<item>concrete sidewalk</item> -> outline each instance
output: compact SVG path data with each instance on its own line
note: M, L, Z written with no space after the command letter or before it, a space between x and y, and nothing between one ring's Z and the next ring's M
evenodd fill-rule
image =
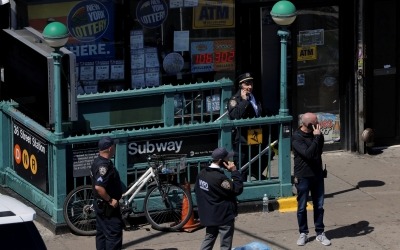
M332 240L332 245L325 248L336 249L400 249L400 212L397 208L400 203L400 147L391 147L383 149L374 149L375 155L362 155L346 152L329 152L323 154L323 159L327 166L328 174L325 184L326 191L325 210L325 216L326 236ZM242 213L237 217L233 246L238 247L256 241L264 244L273 249L320 249L325 247L315 240L315 235L312 220L312 211L309 211L310 241L304 247L298 247L296 243L298 236L296 213L292 212L283 213L276 210L267 214L260 212ZM124 232L124 249L137 249L190 250L199 248L205 233L204 228L191 233L182 232L174 233L167 233L154 230L148 225L140 225L137 230ZM49 249L62 249L66 250L87 249L95 249L95 237L76 236L70 233L59 235L55 235L39 223L37 224ZM217 243L214 249L220 249Z

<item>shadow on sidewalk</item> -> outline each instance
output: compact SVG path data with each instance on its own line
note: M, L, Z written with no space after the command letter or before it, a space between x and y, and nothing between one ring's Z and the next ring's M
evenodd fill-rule
M367 221L359 221L357 223L342 227L337 228L332 230L329 230L325 232L328 238L332 239L336 239L350 237L356 237L365 235L369 234L374 231L374 227L369 226L369 222ZM315 240L315 237L310 237L310 240Z
M328 194L325 194L325 198L332 198L336 195L342 194L344 193L353 191L361 188L372 187L377 187L385 185L385 182L378 180L365 180L358 182L358 183L355 187L348 189L332 193Z

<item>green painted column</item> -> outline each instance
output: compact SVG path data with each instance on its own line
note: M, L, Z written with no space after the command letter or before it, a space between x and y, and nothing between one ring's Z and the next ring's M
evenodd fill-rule
M281 197L293 196L292 195L291 170L291 128L290 123L280 123L280 129L278 149L278 161L279 175L281 184L280 189Z
M53 176L49 175L49 182L53 187L53 192L54 197L52 218L53 222L57 224L64 221L63 214L63 206L66 195L66 144L57 144L57 143L52 146L52 165L51 167Z
M128 157L128 153L127 138L123 138L125 139L120 139L118 143L116 145L116 151L114 164L118 170L120 177L121 181L125 184L126 187L127 183L127 171L128 161L127 163Z
M10 144L11 140L12 133L11 124L10 118L8 117L3 113L1 113L0 116L0 185L4 185L5 183L5 171L11 162L12 158L12 148ZM0 105L2 106L5 104L3 101Z

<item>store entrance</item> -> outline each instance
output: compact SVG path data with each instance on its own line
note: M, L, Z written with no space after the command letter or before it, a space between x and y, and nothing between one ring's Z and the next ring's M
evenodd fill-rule
M369 126L374 130L375 138L375 146L380 146L391 145L400 143L400 116L399 112L400 104L400 89L398 75L396 68L399 58L399 48L397 36L399 31L397 23L399 19L395 18L399 8L397 2L393 0L386 0L384 1L374 1L371 5L373 13L373 22L371 27L373 27L372 36L372 65L373 69L369 72L373 73L372 81L367 90L367 108L368 112L367 121L367 127Z
M236 40L237 62L237 74L249 72L254 76L254 93L261 102L264 113L271 115L277 115L279 111L279 101L280 91L279 87L280 63L280 41L277 33L278 27L271 18L270 13L272 6L262 7L264 6L250 6L245 4L238 7L242 10L237 12L237 19ZM288 51L290 55L290 48Z

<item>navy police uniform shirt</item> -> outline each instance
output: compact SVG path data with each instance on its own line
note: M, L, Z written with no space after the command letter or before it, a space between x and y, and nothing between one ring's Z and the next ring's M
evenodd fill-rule
M260 104L261 103L255 103L256 108L255 109L250 101L251 100L245 100L241 98L241 90L239 90L235 95L231 97L228 103L228 106L229 118L233 120L234 119L241 119L252 118L261 116L262 112L262 108Z
M121 199L122 195L122 187L119 174L112 162L112 161L101 156L98 156L93 162L91 167L92 179L92 185L102 186L110 196L112 198L117 200ZM95 190L95 198L100 198Z
M195 191L197 202L200 221L203 226L217 226L224 225L229 222L237 216L237 205L236 196L240 195L243 191L243 184L240 172L236 170L231 172L231 178L227 177L224 172L219 166L212 164L211 166L203 169L197 176L195 187Z

